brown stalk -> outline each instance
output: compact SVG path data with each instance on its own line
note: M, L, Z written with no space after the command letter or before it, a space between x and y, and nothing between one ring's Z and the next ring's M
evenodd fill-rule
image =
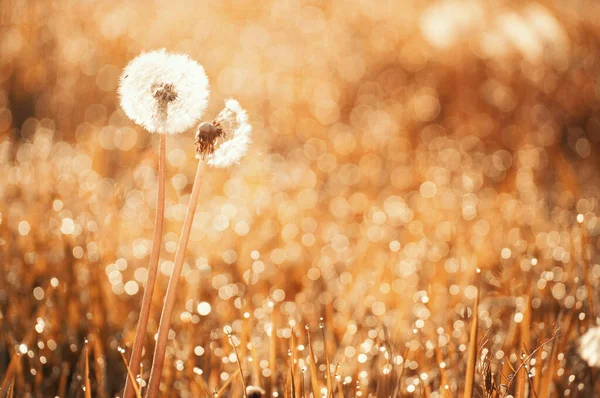
M338 398L345 398L343 390L343 385L341 381L339 381L337 382L338 388Z
M119 352L126 367L128 378L131 379L132 383L132 387L134 391L136 398L140 398L142 397L141 393L140 388L135 380L135 376L131 370L123 351L119 348Z
M583 279L586 289L586 296L588 303L588 314L587 321L588 327L593 327L596 322L596 316L594 306L594 291L591 285L590 280L593 278L590 273L589 269L589 265L585 251L586 238L583 232L583 225L580 225L580 233L581 259L583 271Z
M310 361L309 368L310 366L310 371L311 387L314 397L320 397L320 387L318 382L316 357L313 349L310 335L310 331L308 325L306 325L306 328L308 340L308 346Z
M541 375L542 379L541 385L540 392L538 396L541 398L551 398L551 387L553 383L553 379L555 363L556 349L556 343L552 341L552 346L548 360L546 372Z
M330 368L330 364L327 347L327 341L324 321L325 320L321 319L320 327L322 332L323 341L326 363L326 367L327 387L328 391L327 394L327 398L333 397L333 388L332 377Z
M84 362L84 382L85 390L84 394L85 398L90 398L92 397L91 392L91 385L89 377L89 354L88 341L87 338L84 344L84 357L85 355Z
M544 361L542 355L544 351L540 350L536 358L536 364L535 385L534 390L536 393L541 391L541 383L543 379L543 371L542 373ZM541 333L540 340L544 340L546 335L545 329L543 329Z
M215 388L216 395L213 396L219 397L223 395L223 394L232 382L234 378L235 377L239 374L240 370L238 369L232 374L219 390L216 390Z
M555 339L556 335L556 333L554 336L544 342L539 346L530 354L524 357L519 366L515 369L513 373L513 377L511 378L510 379L506 386L506 391L509 391L512 385L518 374L525 366L533 356L535 356L538 351L544 347L547 343L551 342Z
M473 309L473 316L469 340L469 345L464 392L464 398L473 398L475 372L477 351L477 338L478 316L479 295L480 293L479 284L478 282L477 293Z
M20 363L20 354L15 352L11 358L8 366L0 384L0 392L5 392L8 385L10 378L17 369ZM33 319L36 319L43 316L48 308L48 304L51 298L51 293L56 290L50 285L45 290L44 298L46 296L46 300L45 304L39 306ZM35 337L35 328L32 327L27 333L25 337L22 341L23 345L24 343L28 348L34 341Z
M236 357L236 361L238 365L238 367L241 383L242 383L243 393L244 398L247 398L246 386L243 372L242 367L241 359L238 354L235 343L233 340L233 337L231 333L228 334L228 339Z
M203 162L199 161L186 214L179 242L177 249L172 273L169 281L160 321L158 335L149 382L146 398L154 398L158 396L159 392L160 383L165 357L168 340L168 334L170 327L170 323L176 300L178 291L178 285L183 266L186 251L194 216L200 189L201 178L203 174Z
M289 362L290 376L289 374L290 380L290 384L291 388L290 395L291 398L296 398L296 391L294 375L294 365L295 359L293 353L293 348L290 348L290 355ZM293 330L292 332L292 342L293 340Z
M443 361L443 356L441 351L441 347L439 347L439 344L436 344L435 347L436 360L440 371L440 389L445 392L444 387L448 384L448 380L445 369L441 365ZM442 396L444 396L444 393L442 393Z
M15 377L14 374L9 384L8 389L8 393L7 398L13 398L14 396L14 391Z
M252 344L251 347L252 364L253 376L253 382L255 386L261 387L260 377L259 358L254 344Z
M527 350L530 340L530 326L531 320L530 299L528 295L523 296L524 303L524 307L523 318L520 327L521 342L521 346L522 350ZM528 382L527 371L522 371L517 376L517 382L515 398L525 398L526 394L526 389Z
M299 391L296 387L296 362L297 364L296 354L295 330L293 326L291 330L290 351L290 367L292 382L292 398L299 398Z
M274 389L276 380L276 359L277 357L276 352L277 346L276 342L276 338L277 328L276 330L275 308L273 308L273 312L271 314L271 320L272 324L271 333L269 340L269 363L271 368L270 383L270 391L271 395Z
M106 396L106 362L101 345L100 339L96 337L93 340L93 350L95 362L95 371L97 387L96 394L97 398L102 398Z
M547 359L547 363L546 370L540 375L543 379L540 383L541 386L539 391L538 398L551 398L552 388L554 378L556 361L557 361L558 343L555 339L557 335L558 331L555 331L554 335L550 342L551 342L550 352ZM562 314L558 316L557 325L560 325L562 319ZM570 323L570 318L567 322Z
M59 380L58 395L58 396L62 397L66 396L67 384L67 379L69 374L70 368L70 366L68 362L63 362L61 372L61 376Z
M133 347L130 359L130 366L131 372L135 375L139 374L141 358L143 350L144 342L146 336L152 301L152 297L158 271L158 264L160 255L163 231L165 198L166 160L166 135L159 134L160 139L159 150L158 173L158 187L157 204L155 216L153 240L151 254L148 266L148 272L146 284L142 300L142 304ZM134 388L131 383L137 383L135 379L126 378L124 394L124 398L132 398L134 393Z

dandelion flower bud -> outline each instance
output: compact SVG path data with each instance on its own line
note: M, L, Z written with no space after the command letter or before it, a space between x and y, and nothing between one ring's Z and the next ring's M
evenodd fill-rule
M248 121L248 117L246 112L235 99L230 99L226 101L226 107L220 112L212 123L203 123L199 125L196 137L197 153L196 157L205 161L212 167L225 168L239 162L246 153L251 139L251 134L252 128Z
M587 362L590 367L600 367L600 327L591 327L579 340L579 353L582 358Z
M265 390L257 386L247 386L246 389L246 394L248 398L262 398L265 394Z
M151 133L172 134L180 133L187 130L197 123L203 114L208 102L209 92L209 84L208 79L202 66L184 54L171 54L163 50L143 53L130 62L123 71L120 80L119 91L122 107L128 117Z

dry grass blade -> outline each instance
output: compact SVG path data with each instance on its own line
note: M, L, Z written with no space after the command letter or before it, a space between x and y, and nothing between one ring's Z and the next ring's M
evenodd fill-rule
M240 372L239 368L232 374L230 376L225 382L221 388L215 391L216 396L215 394L214 396L219 397L223 395L223 394L231 384L233 380Z
M293 359L290 355L289 371L290 385L290 397L292 398L296 398L296 391L294 375L294 370Z
M1 384L0 387L0 392L5 391L7 390L9 382L9 380L13 379L13 385L14 383L14 371L17 365L17 360L12 359L17 357L18 359L19 355L15 353L15 354L11 359L8 366Z
M251 351L252 359L253 379L254 385L261 387L260 368L260 364L259 359L256 348L254 344L252 344Z
M556 333L554 336L544 342L540 345L530 354L524 357L518 367L514 370L513 375L506 386L506 391L509 391L514 381L517 377L516 377L520 371L524 369L525 366L534 355L547 344L555 339L556 335Z
M333 385L329 358L327 346L327 341L324 321L321 317L320 324L320 328L322 332L323 344L326 363L327 390L327 396L328 398L333 396Z
M540 376L542 377L541 386L538 396L538 398L551 398L551 388L553 384L553 380L555 371L556 353L556 349L557 345L555 341L552 341L551 349L547 361L547 368L545 372Z
M289 364L291 380L291 390L292 398L298 398L297 395L296 380L295 376L296 370L296 359L295 336L295 331L293 327L291 328L290 351L290 364Z
M271 329L271 333L269 337L269 365L271 369L270 381L269 387L272 395L274 390L277 377L277 343L276 339L277 333L276 319L276 315L275 308L273 308L273 312L271 314L271 322L272 326Z
M142 396L141 392L134 375L130 368L126 358L124 354L124 350L119 349L119 352L126 367L128 375L132 384L133 389L135 393L136 398L142 398Z
M230 331L228 334L227 332L229 342L232 347L233 350L236 358L236 362L238 366L238 371L240 376L241 384L242 382L243 394L244 398L247 398L247 396L245 380L242 367L241 358L239 357L235 343L233 339L233 335Z
M543 372L544 359L546 355L545 351L539 350L535 362L536 369L536 373L534 381L534 385L532 388L537 398L539 396L538 392L542 390L541 384L543 380L544 373ZM540 337L540 340L544 340L546 336L546 331L542 330Z
M58 395L58 396L62 397L66 396L67 386L67 382L70 369L70 366L68 362L64 362L62 365L61 370L61 376L59 380Z
M515 393L515 398L525 398L526 391L527 377L527 372L525 368L523 367L519 367L519 369L513 377L517 378L517 383Z
M478 307L479 303L480 287L478 282L477 287L477 293L473 309L473 313L469 341L469 346L467 360L467 365L465 379L464 394L464 398L471 398L473 397L476 362L478 343L477 345L478 317Z
M520 330L521 350L526 351L530 343L531 318L530 297L526 294L523 298L524 303L523 318L520 325ZM528 386L528 382L527 371L522 371L517 374L517 383L515 395L516 398L525 398L527 393L526 390Z
M437 363L438 367L440 371L440 389L445 392L444 388L448 383L448 378L447 378L445 366L442 366L443 358L443 357L439 344L435 344L435 351ZM442 396L444 396L444 392L443 391Z
M84 394L85 398L90 398L92 397L91 392L91 385L89 377L89 354L88 341L87 338L84 344Z
M339 398L344 398L343 387L343 385L341 381L341 377L338 381L338 373L340 366L339 361L336 365L336 370L333 379L333 383L334 381L337 387L338 397Z
M11 358L8 366L6 371L0 384L0 392L5 391L7 387L10 377L13 376L13 373L18 366L20 357L18 353L15 353ZM45 290L44 297L46 297L46 303L40 304L33 319L37 319L43 315L48 307L48 301L51 297L51 293L55 290L52 286L48 286ZM32 344L35 337L35 328L31 327L23 340L23 344L26 346L30 346Z
M99 398L103 398L107 396L106 389L107 376L106 373L106 359L103 353L103 349L101 345L100 339L96 336L93 340L93 353L95 366L96 386L96 396Z
M309 326L306 324L306 328L308 343L308 347L310 362L309 364L310 372L311 387L314 397L320 397L320 392L319 379L318 381L316 358L313 347L310 334Z
M406 368L406 364L408 359L409 350L409 346L407 345L404 350L403 357L402 355L403 360L401 364L400 363L401 369L397 379L395 388L392 396L395 398L401 395L401 382Z
M585 250L585 245L586 239L582 229L581 229L580 233L581 253L581 259L583 271L583 278L584 284L586 288L586 296L588 304L588 320L587 318L588 327L594 326L596 321L596 315L594 307L594 290L592 287L590 280L593 280L593 276L590 274L589 265L587 257ZM579 227L583 229L583 224Z
M7 397L8 398L13 398L14 396L14 391L15 377L14 374L8 386Z

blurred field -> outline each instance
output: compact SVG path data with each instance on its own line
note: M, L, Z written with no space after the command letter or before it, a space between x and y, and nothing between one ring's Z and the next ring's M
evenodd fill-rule
M247 385L262 385L268 396L281 397L297 397L462 397L468 377L474 372L474 397L596 397L600 390L600 374L577 355L577 338L600 321L599 189L600 179L600 7L595 2L445 1L245 1L3 1L0 10L0 372L2 396L19 397L84 397L114 397L122 391L127 371L117 348L132 348L150 250L156 197L156 138L133 124L120 109L116 90L122 67L142 51L160 48L187 53L204 65L212 87L206 119L211 120L231 95L247 109L255 132L249 154L237 167L212 171L204 177L181 286L161 388L165 397L203 397L224 386L222 396L242 397L236 357L222 328L232 326ZM192 132L167 138L167 204L159 280L149 329L154 336L196 164ZM466 366L473 318L478 323L475 370ZM154 340L148 337L142 379L147 380ZM479 291L478 314L472 311Z

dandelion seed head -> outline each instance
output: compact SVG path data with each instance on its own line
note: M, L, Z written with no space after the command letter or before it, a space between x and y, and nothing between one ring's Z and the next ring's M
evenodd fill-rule
M600 367L600 327L591 327L579 340L579 353L582 358L587 362L589 366L594 367Z
M198 128L196 136L197 153L196 157L205 161L212 167L225 168L230 166L239 162L246 153L250 143L252 127L248 122L248 117L246 112L235 99L230 99L226 101L225 108L220 112L212 123L202 123Z
M171 54L163 50L144 53L133 59L123 70L120 80L119 91L122 107L128 117L151 133L172 134L180 133L189 129L201 118L208 103L209 91L209 84L208 79L202 66L184 54Z
M218 126L208 122L204 122L199 125L196 135L195 142L197 146L197 157L204 160L209 156L214 154L215 150L215 145L217 145L217 139L224 137L224 130Z

